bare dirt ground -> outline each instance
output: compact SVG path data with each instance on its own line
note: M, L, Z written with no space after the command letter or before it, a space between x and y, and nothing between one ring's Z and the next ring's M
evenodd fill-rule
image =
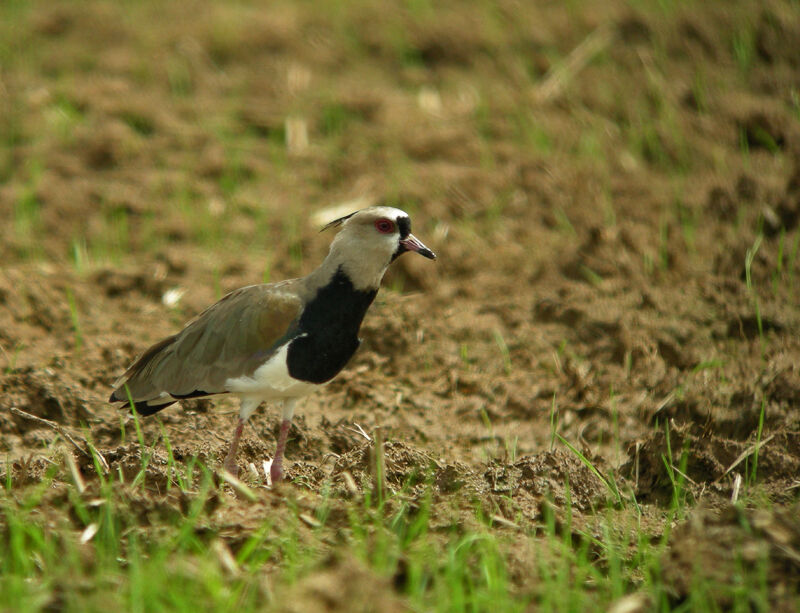
M558 437L568 441L641 506L640 528L657 541L663 516L676 506L675 478L690 516L675 525L664 564L679 603L698 564L727 578L730 548L749 542L752 556L767 555L774 604L788 607L800 584L800 307L800 14L795 3L772 1L670 6L617 2L569 4L503 1L481 16L455 2L420 14L378 4L319 11L304 3L277 3L270 9L196 1L179 5L39 2L18 10L16 29L6 30L0 84L0 452L17 478L37 479L59 431L11 409L56 422L81 441L90 437L115 471L137 471L141 452L130 415L105 403L111 384L135 356L227 291L245 284L306 274L323 258L332 235L319 234L315 214L331 206L385 201L411 212L415 233L439 254L437 264L407 256L396 264L364 324L362 348L341 377L299 407L287 453L289 486L264 493L257 505L230 500L216 526L234 546L264 513L291 500L310 506L326 481L342 501L370 479L370 445L354 426L384 429L388 487L420 486L431 473L441 523L460 512L466 524L474 520L475 501L507 531L537 525L549 505L559 517L569 496L575 526L591 532L596 510L614 506L613 493ZM234 426L236 405L225 398L182 403L142 422L145 439L155 446L147 513L180 512L180 502L159 490L166 474L165 433L177 461L194 456L216 468ZM273 450L279 414L270 407L254 416L240 455L240 466L259 465ZM509 562L521 589L526 582L526 552L516 551ZM331 567L331 582L366 572L346 560ZM396 606L390 585L341 599L351 598L387 598L384 611ZM736 495L767 502L758 507L730 504ZM309 600L323 587L292 587ZM87 480L92 481L91 460L78 456ZM173 288L184 292L176 305L163 299Z

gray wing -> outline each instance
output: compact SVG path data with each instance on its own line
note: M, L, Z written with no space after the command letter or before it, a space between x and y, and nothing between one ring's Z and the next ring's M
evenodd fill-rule
M181 398L196 397L225 392L224 384L227 379L251 374L282 345L292 337L302 308L302 301L296 290L297 279L274 284L246 286L230 293L189 322L181 332L165 339L146 350L115 383L111 401L128 401L126 385L139 412L145 414L154 412Z

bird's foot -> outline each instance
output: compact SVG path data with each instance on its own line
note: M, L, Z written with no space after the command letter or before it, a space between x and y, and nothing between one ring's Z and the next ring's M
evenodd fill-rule
M277 483L283 480L283 475L282 465L288 432L290 428L291 423L290 416L285 416L281 423L276 448L275 456L270 468L270 476L273 484Z
M239 442L244 428L245 420L240 418L234 433L230 449L225 458L223 465L224 470L225 470L236 478L238 475L238 468L235 461L238 449Z
M226 457L225 462L224 460L223 466L224 470L231 474L231 475L238 478L238 467L235 462L234 458Z
M270 467L270 477L273 484L277 483L283 480L284 474L282 468L281 462L277 462L273 461Z

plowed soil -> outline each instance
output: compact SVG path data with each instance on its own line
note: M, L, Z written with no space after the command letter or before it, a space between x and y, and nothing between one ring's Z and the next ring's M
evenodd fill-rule
M571 504L573 525L591 533L595 510L614 506L613 482L638 501L649 538L680 494L692 512L672 533L665 568L680 602L698 565L726 580L726 551L736 546L773 561L767 578L778 606L800 587L800 307L800 12L792 1L679 4L498 2L487 23L456 1L421 11L374 3L317 12L310 4L278 2L268 8L197 0L189 3L35 2L18 9L16 29L3 26L0 107L0 453L17 478L37 479L56 446L93 442L114 471L136 473L142 463L131 414L106 404L112 382L138 354L236 286L303 275L322 261L332 235L317 233L326 215L382 201L409 211L417 235L440 255L436 263L406 255L395 264L362 328L363 345L345 371L323 391L302 401L291 431L286 470L291 484L269 490L257 474L274 449L280 412L264 407L250 420L239 459L242 476L262 496L255 505L231 498L215 526L234 548L268 508L291 500L311 506L323 483L332 484L334 505L371 486L375 428L383 432L387 488L424 490L430 478L443 523L458 508L468 526L477 499L502 532L531 526ZM179 463L193 456L217 468L236 423L233 399L186 401L140 422L154 453L148 475L153 498L140 501L148 514L180 513L180 499L164 494L168 463L164 435ZM312 610L329 585L367 573L355 560L338 560L328 573L293 586L299 610ZM382 610L400 610L389 586L377 582L363 593L329 596L329 610L344 610L356 600L386 599ZM769 502L770 512L730 502L746 496ZM78 453L79 465L93 488L91 459ZM525 553L511 561L525 583Z

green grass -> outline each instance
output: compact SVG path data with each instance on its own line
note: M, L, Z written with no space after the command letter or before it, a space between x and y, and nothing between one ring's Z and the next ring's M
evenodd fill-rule
M756 48L755 33L751 24L747 24L740 27L734 32L731 43L732 53L741 74L744 76L748 74L754 62L756 54Z
M621 495L617 486L613 479L608 478L603 475L590 460L565 438L557 434L558 440L563 444L598 478L609 491L620 505L622 501Z
M758 467L759 451L761 444L763 433L766 411L766 402L762 396L761 406L760 407L758 424L754 449L752 457L752 463L749 475L748 474L749 482L755 484L757 480L758 472Z
M0 499L0 609L32 612L56 606L63 611L92 611L113 607L131 611L188 610L273 610L281 604L271 585L289 589L304 578L336 567L339 560L357 560L369 575L395 586L396 593L418 611L522 611L531 606L554 611L579 611L606 607L614 600L632 592L641 593L660 610L671 609L659 571L665 542L646 539L636 527L635 503L626 502L612 483L598 473L620 506L617 511L598 511L596 529L576 526L567 482L567 504L558 509L546 503L540 525L510 529L482 511L478 500L468 529L453 515L450 522L434 509L430 482L417 494L412 494L411 484L376 497L367 488L343 507L327 486L300 505L292 493L268 512L260 505L256 526L231 539L215 512L247 514L248 505L261 503L235 499L195 457L183 465L175 461L165 433L161 431L168 450L169 484L164 491L142 475L149 470L145 460L136 477L126 479L120 471L87 475L83 493L58 463L50 465L40 483L25 487L7 475ZM756 574L742 568L745 585L766 603L765 587ZM521 589L510 578L515 571L529 575ZM570 444L559 437L594 472L594 466ZM705 602L704 593L715 586L705 585L695 597Z
M443 501L425 471L412 473L401 487L372 488L368 482L349 499L334 494L331 481L309 491L299 484L276 499L254 485L242 487L249 497L239 498L195 456L178 462L164 427L149 446L134 411L132 424L141 453L141 465L132 474L115 465L106 473L91 445L94 462L82 475L62 451L51 452L43 475L31 481L24 466L13 474L7 464L0 492L0 609L20 611L95 611L111 607L134 611L248 611L280 609L282 597L301 581L355 562L373 583L392 587L389 591L417 611L524 611L530 608L563 612L606 609L619 598L633 595L660 611L673 610L662 566L672 522L686 512L685 449L677 468L672 466L669 428L664 464L674 488L673 508L662 515L661 539L653 539L640 527L641 511L633 495L622 495L614 477L603 474L585 455L558 433L553 435L606 486L612 506L599 505L588 525L574 506L569 476L565 476L565 502L543 501L540 521L530 523L513 495L506 498L503 510L491 508L481 497L455 497ZM740 580L719 587L699 569L689 608L714 605L720 589L762 604L768 602L765 558L755 565L742 564ZM248 528L231 531L231 517L248 517ZM384 465L380 454L372 459L381 484ZM512 578L524 572L525 581Z
M38 161L30 161L27 165L27 181L13 205L13 220L14 230L19 242L19 257L24 258L41 256L43 249L40 241L42 230L41 210L42 204L37 190L43 169L42 164Z
M509 348L502 333L499 329L494 329L494 340L501 354L503 363L503 369L506 375L511 374L512 370L512 362Z
M761 311L761 305L758 292L754 285L751 272L753 261L761 246L763 241L763 235L759 233L751 247L747 249L745 260L745 278L747 291L751 298L752 303L756 319L762 356L762 360L764 359L765 345L766 347Z
M16 366L20 352L24 349L24 345L21 343L18 343L9 351L0 343L0 351L5 359L6 365L3 372L6 374L13 374L16 370Z
M672 490L672 499L671 503L673 511L681 518L685 517L687 510L688 496L689 492L686 483L687 479L686 474L687 464L689 456L687 447L684 447L681 452L679 463L677 467L672 463L674 457L671 442L670 424L668 420L664 425L666 445L666 454L661 455Z
M66 290L66 297L73 329L74 344L75 350L80 350L83 344L83 336L78 309L73 291L69 287Z
M533 116L527 108L522 108L517 111L513 119L514 123L515 133L521 144L525 147L529 147L533 152L544 155L551 153L553 149L553 140L544 125Z
M551 282L529 270L531 255L556 270L600 223L612 230L601 238L611 249L616 232L634 239L622 249L640 258L653 286L685 276L675 288L691 298L697 270L717 268L706 245L719 229L703 207L707 180L686 175L713 168L724 186L742 171L761 172L760 149L776 152L773 136L741 132L739 149L706 153L721 102L761 69L754 24L739 19L724 37L724 64L682 50L688 36L661 41L669 28L693 22L692 7L676 0L632 0L632 43L618 39L566 83L560 98L541 105L528 94L547 67L563 62L588 31L581 3L567 2L565 26L531 25L523 14L489 2L470 5L480 35L465 60L447 48L447 19L436 2L415 0L388 7L373 0L310 7L278 3L274 13L247 4L217 5L208 18L166 23L182 15L150 0L108 6L99 15L122 34L112 44L81 33L83 7L14 0L0 4L0 52L7 104L0 98L0 192L8 198L9 267L52 256L57 275L61 257L82 280L61 293L67 325L55 340L80 351L93 387L105 375L85 292L95 267L113 265L150 275L156 255L175 262L183 283L205 283L220 299L233 268L265 282L299 274L310 267L307 219L313 211L364 192L411 212L413 218L450 224L454 257L442 257L442 283L471 284L471 273L520 266L514 289L537 292ZM641 353L639 329L625 341L622 376L607 387L616 364L604 364L583 381L571 372L584 343L563 340L552 371L542 365L550 356L524 341L527 313L518 321L451 338L445 365L434 350L420 356L420 411L428 393L475 422L480 471L507 470L526 452L571 453L605 489L595 508L578 508L572 474L558 474L567 500L539 493L443 493L426 474L400 487L383 484L390 466L376 466L380 488L366 482L349 495L304 477L284 491L268 492L251 480L235 490L196 457L183 457L163 425L140 424L137 413L120 417L120 442L141 452L105 472L98 457L79 474L61 452L50 448L0 467L0 611L79 610L280 610L298 585L331 571L343 591L354 575L336 574L341 565L357 564L364 572L357 580L376 585L415 611L609 611L617 598L641 597L641 610L716 610L719 594L729 594L738 610L768 610L767 560L738 561L731 584L708 578L701 559L687 578L693 590L680 602L664 570L666 557L682 550L669 536L702 502L691 455L668 417L656 426L667 448L655 452L655 478L667 494L662 506L635 499L630 483L617 472L632 440L651 434L630 404L634 393L673 390L673 404L691 404L702 386L729 399L739 372L738 340L717 337L689 377L657 372L638 390L651 356ZM746 254L746 297L757 319L765 373L776 334L764 333L761 317L787 298L795 302L800 233L789 227L775 239L760 234ZM760 413L740 469L745 485L737 508L769 510L759 489L769 473L777 406L757 384ZM36 360L57 365L63 357L7 330L0 349L4 374L20 379ZM84 164L83 138L90 144L105 128L119 150L115 166L95 171ZM406 139L429 130L457 143L422 161L410 155ZM286 119L308 120L309 146L302 156L288 153ZM293 61L302 61L311 76L306 90L289 91L286 72ZM617 283L584 265L580 269L592 292L619 292ZM417 109L420 88L431 88L442 97L441 118ZM418 447L453 461L472 462L442 445L418 432ZM775 92L791 117L800 118L800 92ZM417 27L442 27L441 59L432 43ZM611 450L612 470L594 462L595 443ZM637 87L625 90L615 76L632 70ZM533 246L550 217L556 228L549 240ZM734 231L745 235L750 216L743 205ZM548 370L533 392L526 369ZM529 252L523 258L498 247L516 241ZM523 432L526 409L542 431ZM454 44L470 43L470 33L452 30ZM362 88L369 93L365 110L352 102ZM767 169L762 186L778 185L775 169ZM553 326L537 328L546 347ZM519 434L505 429L512 418L522 424ZM29 446L35 435L11 430ZM403 292L405 275L397 275L393 289ZM742 519L743 535L758 532ZM611 388L608 416L602 392ZM764 278L762 259L775 265Z

